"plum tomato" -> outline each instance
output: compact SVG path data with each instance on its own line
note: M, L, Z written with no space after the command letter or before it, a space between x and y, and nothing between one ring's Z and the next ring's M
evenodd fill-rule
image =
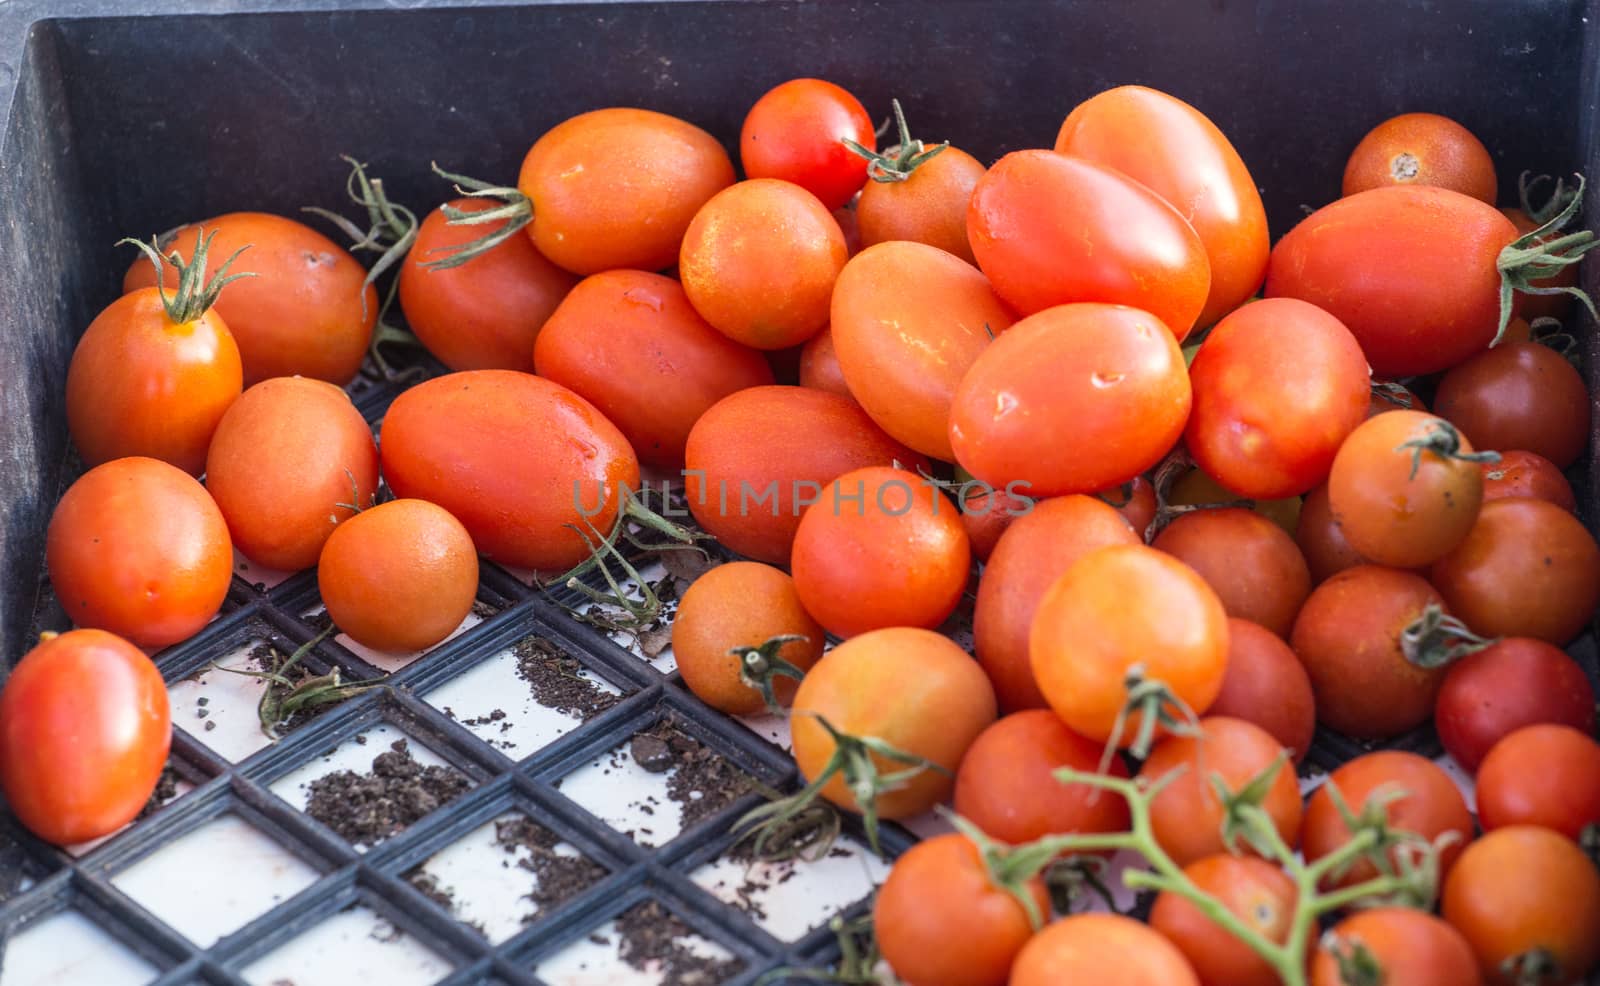
M1282 945L1288 942L1297 898L1294 882L1278 867L1261 859L1220 854L1200 859L1184 867L1184 874L1194 886L1221 902L1228 911L1266 940ZM1176 945L1194 967L1202 986L1281 986L1277 973L1250 947L1210 919L1190 901L1169 891L1158 895L1149 916L1150 926Z
M1230 618L1228 664L1221 691L1208 711L1209 715L1247 720L1262 728L1287 749L1297 764L1309 751L1316 721L1313 689L1306 670L1287 643L1260 625L1238 618Z
M895 241L911 241L937 247L974 266L976 261L968 239L967 211L973 190L987 169L969 153L948 144L937 150L929 147L893 169L873 168L856 207L863 246Z
M1587 827L1600 825L1600 744L1583 732L1566 725L1540 724L1520 728L1497 742L1477 770L1475 794L1480 823L1486 832L1512 825L1538 825L1560 833L1578 842Z
M860 101L845 88L821 79L801 78L787 81L766 92L748 111L741 129L739 151L745 174L752 179L781 179L806 189L830 210L844 206L860 190L867 177L867 161L850 149L843 141L850 140L870 151L875 148L875 125Z
M799 386L826 391L848 397L852 397L839 362L831 328L826 328L806 342L801 349L798 373Z
M1406 113L1387 119L1368 132L1357 145L1345 167L1341 195L1349 196L1366 190L1394 185L1424 185L1445 188L1471 197L1492 206L1496 202L1498 183L1492 158L1484 144L1465 127L1450 118L1430 113Z
M155 649L185 640L203 628L222 606L231 580L233 557L227 524L213 500L193 477L162 461L141 457L116 459L90 470L70 486L55 508L47 532L47 567L54 591L68 617L78 626L105 629L142 647Z
M60 847L109 835L135 818L148 802L167 760L172 735L168 694L160 672L145 654L121 637L98 629L80 629L61 634L49 633L13 667L0 694L0 782L8 807L31 832Z
M1151 313L1179 342L1191 332L1205 305L1211 282L1205 246L1184 217L1157 193L1118 172L1089 161L1044 150L1020 150L1002 157L977 183L968 207L968 235L975 257L1001 297L1024 316L1067 303L1096 302L1130 306Z
M1349 986L1350 981L1342 974L1340 959L1360 949L1375 962L1381 972L1383 986L1482 986L1476 959L1466 939L1449 924L1427 912L1407 907L1377 907L1356 911L1331 928L1313 953L1311 969L1311 986Z
M1016 480L1028 484L1019 491L1033 497L1097 492L1131 480L1159 462L1179 439L1190 410L1191 390L1182 353L1161 320L1146 312L1116 305L1076 304L1051 308L1016 323L983 351L956 389L950 413L950 442L957 461L972 475L999 489Z
M1288 637L1300 608L1312 590L1308 565L1292 538L1277 525L1253 511L1240 508L1199 509L1177 517L1156 536L1150 545L1184 562L1201 575L1220 598L1228 615L1256 622L1281 637Z
M1304 498L1295 531L1295 540L1309 567L1314 584L1319 584L1341 571L1366 563L1365 559L1351 546L1331 508L1327 484L1323 484L1310 491Z
M1115 983L1119 986L1200 986L1200 980L1182 952L1158 932L1136 920L1116 914L1086 913L1068 916L1045 927L1026 943L1013 965L1010 986L1061 986L1068 983Z
M1340 849L1351 839L1350 831L1329 791L1337 789L1350 811L1359 814L1373 794L1397 789L1405 794L1387 805L1385 812L1390 827L1434 841L1446 833L1455 833L1455 839L1440 849L1440 874L1447 873L1473 835L1473 820L1460 790L1444 770L1425 758L1409 752L1388 750L1363 755L1338 767L1307 802L1302 833L1302 846L1307 862L1313 862ZM1376 877L1377 871L1368 860L1359 860L1336 882L1340 886L1351 886Z
M1534 452L1513 449L1501 451L1499 463L1481 463L1485 502L1508 498L1529 498L1546 500L1572 512L1577 510L1576 496L1569 481L1558 467L1548 459Z
M1439 692L1434 718L1442 745L1467 772L1476 772L1484 757L1502 738L1523 727L1546 722L1565 725L1592 733L1596 719L1595 693L1581 665L1561 649L1538 639L1511 637L1465 657L1451 667Z
M1574 464L1588 447L1590 428L1590 401L1581 375L1564 357L1549 347L1535 342L1512 342L1493 347L1448 370L1440 380L1434 403L1434 413L1456 425L1478 447L1500 449L1523 449L1542 455L1562 470Z

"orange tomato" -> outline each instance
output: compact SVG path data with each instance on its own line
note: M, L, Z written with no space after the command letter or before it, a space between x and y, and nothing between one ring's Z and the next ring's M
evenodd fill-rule
M838 360L831 328L825 328L805 343L801 350L798 372L798 381L800 386L826 391L848 397L852 397Z
M1312 986L1349 986L1331 949L1353 950L1359 946L1371 955L1381 968L1384 986L1483 986L1469 943L1453 927L1431 914L1411 908L1381 907L1356 912L1336 924L1320 944L1312 960Z
M1387 119L1364 136L1350 156L1343 175L1342 196L1384 186L1416 184L1447 188L1494 206L1499 188L1492 158L1482 142L1465 127L1450 118L1430 113L1406 113Z
M867 181L856 207L863 246L895 241L911 241L934 246L973 265L977 264L967 237L967 208L975 186L986 170L983 164L967 152L949 145L932 157L926 159L901 179Z
M1119 915L1090 913L1070 916L1052 923L1032 937L1019 954L1013 966L1010 986L1062 986L1069 983L1114 983L1118 986L1200 986L1200 980L1183 954L1162 935L1134 919Z
M1473 821L1462 794L1448 774L1430 760L1404 751L1378 751L1353 759L1335 770L1307 802L1302 833L1302 846L1306 860L1311 863L1342 848L1352 836L1329 791L1337 788L1350 810L1359 815L1373 794L1398 789L1405 795L1388 803L1385 812L1390 827L1434 841L1447 833L1455 833L1453 841L1440 850L1440 874L1447 874L1473 834ZM1377 877L1377 872L1370 862L1360 859L1336 883L1348 887Z
M1265 939L1281 945L1288 941L1297 899L1295 884L1279 867L1259 859L1222 854L1199 859L1184 868L1184 875L1200 890L1213 896L1233 915ZM1201 986L1280 986L1279 976L1255 951L1217 924L1186 899L1170 892L1160 893L1149 916L1149 925L1178 947L1195 968Z

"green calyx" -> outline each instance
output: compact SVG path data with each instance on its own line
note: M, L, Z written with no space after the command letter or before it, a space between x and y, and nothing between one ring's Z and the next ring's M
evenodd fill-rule
M1475 634L1457 618L1445 614L1443 608L1435 603L1429 603L1418 617L1402 630L1399 639L1401 650L1408 663L1424 669L1439 669L1499 642L1497 638L1488 638Z
M472 226L504 223L500 228L477 239L463 244L437 248L433 251L442 255L438 259L424 261L422 266L435 271L458 267L493 249L510 238L533 220L532 201L520 189L509 186L498 186L462 175L444 171L435 162L431 169L441 177L453 183L457 192L464 196L497 200L501 205L480 211L466 211L446 205L442 210L451 225Z
M1428 423L1422 433L1398 445L1393 451L1400 453L1410 452L1412 463L1409 478L1414 480L1420 468L1424 452L1445 460L1453 459L1477 463L1498 463L1501 457L1497 451L1463 452L1464 442L1460 432L1455 426L1442 419L1434 419Z
M781 714L783 710L775 695L775 678L781 676L798 681L803 679L804 671L779 656L778 652L788 643L804 643L810 641L806 635L785 634L772 637L757 647L737 647L730 650L729 654L740 659L740 676L743 683L760 693L768 711L774 714Z
M150 243L131 238L120 239L116 245L130 244L140 249L150 260L156 271L156 287L169 320L176 325L188 324L198 318L213 306L224 287L241 278L257 276L252 272L228 273L232 265L250 245L240 247L219 268L208 282L206 272L211 242L217 234L216 229L208 234L202 228L197 230L197 239L193 256L187 264L176 250L164 255L161 251L158 238L152 238ZM169 298L165 289L163 264L169 265L178 272L178 283L175 293Z
M1557 212L1534 230L1520 237L1502 250L1496 263L1501 276L1500 313L1497 333L1491 345L1500 344L1512 318L1515 293L1550 295L1567 294L1580 300L1594 317L1600 318L1592 299L1581 288L1561 286L1540 286L1536 282L1555 276L1568 267L1579 262L1586 253L1600 244L1591 230L1581 230L1561 235L1556 235L1575 218L1581 206L1585 179L1579 174L1570 199Z
M258 717L262 733L275 742L280 736L283 726L297 715L322 706L334 704L383 684L383 679L364 682L343 683L337 666L324 675L312 675L302 672L292 675L304 657L318 644L335 632L337 628L331 625L299 648L269 671L249 671L212 664L214 669L264 680L267 684L258 704Z
M868 162L868 177L878 183L894 183L906 181L916 169L948 148L948 141L929 147L921 141L912 138L902 107L898 99L892 99L891 104L899 136L899 144L885 153L875 152L848 138L840 139L845 146Z

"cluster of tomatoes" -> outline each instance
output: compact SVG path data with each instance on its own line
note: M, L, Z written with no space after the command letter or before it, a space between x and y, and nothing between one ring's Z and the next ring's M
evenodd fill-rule
M1095 95L1068 114L1052 149L1015 151L988 167L956 147L914 140L897 104L898 143L882 152L868 112L838 85L805 78L776 87L750 109L738 142L743 181L720 141L687 121L641 109L598 109L557 124L531 147L514 188L447 174L462 194L418 220L356 166L351 185L373 228L335 218L374 265L298 221L254 212L219 215L144 246L118 298L86 330L67 375L67 423L88 471L64 494L48 529L49 577L76 630L46 640L18 664L0 698L0 783L21 821L49 840L68 843L114 831L141 808L166 757L170 724L162 680L144 653L196 634L223 604L236 552L263 569L315 569L328 616L356 641L383 651L420 651L450 634L472 606L480 556L545 579L584 565L638 524L693 542L636 496L643 474L679 473L696 524L743 560L714 567L685 592L672 633L683 681L710 706L738 715L791 703L792 744L809 789L757 813L764 837L817 796L876 819L910 817L953 798L961 832L926 841L898 861L876 902L878 944L898 973L916 986L1057 983L1110 974L1131 985L1574 983L1600 960L1600 877L1580 846L1600 820L1600 754L1589 682L1563 650L1600 605L1600 556L1563 474L1587 447L1589 400L1577 371L1529 321L1570 311L1576 262L1594 237L1567 230L1577 202L1560 183L1547 209L1499 210L1489 153L1457 123L1418 113L1383 123L1354 152L1342 196L1272 244L1255 182L1226 137L1201 112L1164 93L1130 86ZM1059 858L1120 847L1146 853L1161 895L1149 928L1119 916L1067 916L1049 925L1040 872ZM1432 720L1460 765L1478 772L1479 840L1461 792L1437 765L1406 753L1378 752L1343 765L1304 807L1293 772L1318 722L1354 738L1383 741ZM401 392L374 434L344 391L372 346L396 335L374 282L388 268L409 329L449 371ZM1414 905L1356 912L1316 948L1313 921L1407 890ZM976 658L938 632L971 592ZM1443 921L1428 911L1443 879Z

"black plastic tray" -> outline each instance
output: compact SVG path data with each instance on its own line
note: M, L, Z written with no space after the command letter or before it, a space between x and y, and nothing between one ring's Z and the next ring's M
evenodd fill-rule
M1336 193L1346 152L1372 123L1396 112L1424 108L1457 117L1489 142L1508 197L1519 172L1600 174L1593 132L1600 53L1600 3L1577 0L1167 0L986 2L978 0L850 0L523 4L153 0L131 15L118 0L0 0L0 455L0 659L13 664L41 618L43 533L53 502L72 473L62 403L65 368L77 335L115 294L128 261L111 243L231 209L289 210L338 200L345 152L368 161L396 199L424 208L446 196L427 162L508 181L533 137L564 117L599 105L636 104L686 116L732 142L747 105L773 83L799 75L822 75L848 85L877 113L899 96L921 136L953 140L986 160L1021 146L1048 146L1066 110L1106 86L1135 81L1166 89L1201 107L1231 136L1262 186L1275 235ZM19 846L0 861L0 875L25 872L36 886L0 903L0 935L70 905L161 968L161 983L240 983L240 967L352 901L362 900L456 964L449 982L534 983L531 965L644 897L655 898L746 962L739 983L779 965L828 959L833 937L822 927L795 943L780 942L694 884L685 874L729 846L728 824L753 795L656 850L643 849L562 795L551 781L671 710L703 741L766 782L792 786L795 768L784 753L699 704L685 689L490 563L479 596L501 612L395 677L235 766L212 752L181 717L174 731L174 765L196 789L78 860L36 841L0 813L0 832ZM490 946L429 902L398 875L484 819L520 804L608 868L610 876L497 948ZM115 872L223 812L239 814L325 874L316 885L208 949L198 949L110 884ZM470 794L364 855L269 792L273 780L380 719L399 724L474 778ZM619 705L516 764L412 694L454 676L530 631L555 637L628 696ZM158 656L163 674L176 681L261 627L290 645L315 635L299 616L315 598L314 579L303 574L267 592L236 578L224 615L198 637ZM364 414L376 421L396 390L366 376L351 387ZM316 657L358 679L377 671L335 643L321 643ZM1311 760L1325 767L1346 760L1362 747L1323 733ZM1582 332L1592 392L1600 343ZM1600 497L1589 479L1579 487L1590 524ZM1436 752L1428 733L1398 744ZM902 850L912 837L894 828L886 844ZM1576 648L1594 669L1592 637Z

